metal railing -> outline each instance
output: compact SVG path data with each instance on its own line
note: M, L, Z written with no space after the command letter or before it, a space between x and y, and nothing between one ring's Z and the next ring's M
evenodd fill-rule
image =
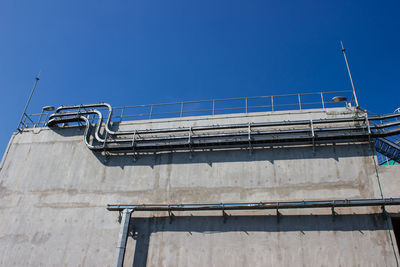
M23 115L19 124L18 129L20 131L21 131L26 128L28 128L45 127L47 123L49 116L49 115L54 112L49 112L45 111L41 113L29 114L23 113Z
M351 99L352 91L337 91L335 92L325 92L281 95L249 97L190 101L169 103L131 106L114 108L114 118L119 118L120 121L128 119L134 120L147 119L169 118L176 117L200 116L229 114L240 113L264 112L269 111L294 110L298 110L314 108L320 108L324 109L329 107L348 106L351 101L339 103L331 101L332 96L337 96L337 94L343 94Z
M190 101L156 104L141 105L118 107L113 108L112 122L118 122L130 120L143 120L167 118L174 118L194 116L206 116L241 113L244 114L258 112L269 112L291 110L318 109L322 109L338 107L347 107L355 105L352 91L348 90L346 91L339 91L291 94L267 96L247 97ZM41 113L31 114L24 114L20 124L19 129L39 127L45 127L50 113L46 111ZM350 100L340 102L336 102L331 99L336 96L343 96ZM107 111L104 109L98 109L101 111ZM105 119L108 114L104 113Z

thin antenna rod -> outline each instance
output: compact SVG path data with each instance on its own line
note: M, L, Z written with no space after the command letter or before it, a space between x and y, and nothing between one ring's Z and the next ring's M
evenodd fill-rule
M37 86L39 79L40 81L39 75L40 77L40 70L39 72L35 79L35 82L30 94L24 109L24 111L22 115L19 123L18 126L17 130L20 132L22 131L21 126L22 122L24 118L24 116L29 116L26 113L28 107L34 92Z
M341 44L342 50L346 64L348 72L352 87L353 91L353 95L355 100L356 107L358 108L359 106L357 97L356 93L355 88L351 74L348 62L346 55L344 45L343 47L343 42L341 41L340 40Z

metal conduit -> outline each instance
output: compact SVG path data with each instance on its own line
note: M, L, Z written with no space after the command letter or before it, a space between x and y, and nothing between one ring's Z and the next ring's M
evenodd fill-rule
M126 209L123 212L121 220L121 226L116 251L116 259L115 266L118 267L122 267L123 265L126 247L128 234L130 219L132 210Z
M116 258L115 267L123 267L129 226L132 212L139 211L167 211L171 217L171 211L216 211L237 210L250 210L285 209L308 208L332 208L332 213L334 216L334 208L339 207L351 207L374 206L379 206L400 205L400 198L388 198L384 199L366 199L344 200L331 200L309 201L285 202L270 202L248 203L235 203L203 204L178 204L168 205L164 204L130 205L107 205L107 209L110 211L122 211L121 222L121 226L116 251Z
M231 210L256 210L279 209L317 208L325 208L348 207L379 206L385 206L400 205L400 198L384 198L382 199L374 199L332 200L305 201L287 202L271 202L237 203L226 203L204 204L147 204L139 205L141 204L134 205L112 204L107 204L107 210L112 211L122 211L126 209L134 211L208 211Z
M370 121L399 117L399 113L379 116L365 117L356 117L332 119L284 121L277 122L232 124L188 127L141 130L125 131L110 131L110 123L112 115L112 107L105 103L86 105L64 106L59 107L56 112L49 117L48 126L53 127L62 123L75 122L85 122L86 126L85 133L85 141L87 146L93 150L121 151L132 150L145 152L150 151L178 149L197 148L212 148L216 146L240 147L251 142L253 146L260 146L273 143L298 142L308 143L309 142L333 140L366 140L370 137L384 137L400 133L400 128L385 130L386 128L400 125L400 121L369 125ZM360 126L312 128L316 125L326 123L342 123L345 122L364 122L368 125ZM98 116L95 132L95 141L102 145L90 144L90 132L91 125L87 117L93 114ZM261 131L256 128L275 126L294 126L297 125L305 125L313 129L303 128L298 129ZM101 137L100 130L103 123L102 112L90 108L108 108L108 116L104 126L106 138ZM222 130L220 129L238 129L239 131L227 133L213 133L193 134L193 131ZM142 134L175 133L178 132L188 132L177 136L135 137ZM118 138L119 135L134 135L134 138ZM252 127L250 131L239 130ZM370 133L370 129L376 130Z

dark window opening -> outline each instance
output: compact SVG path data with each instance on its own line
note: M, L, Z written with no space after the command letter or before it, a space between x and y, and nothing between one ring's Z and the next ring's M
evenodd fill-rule
M392 217L392 221L393 231L394 232L397 245L398 249L400 249L400 217Z

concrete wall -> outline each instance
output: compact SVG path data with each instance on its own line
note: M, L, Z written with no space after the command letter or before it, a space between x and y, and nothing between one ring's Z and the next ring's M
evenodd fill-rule
M384 195L386 196L384 197L390 197L394 198L399 196L400 188L400 165L382 165L384 166L379 166L378 171L380 178Z
M379 177L382 189L383 194L385 198L394 198L399 197L400 193L400 165L386 165L388 166L383 165L378 167L377 170ZM388 206L387 211L394 214L397 218L400 212L400 207L394 206L393 207L389 207Z
M376 198L380 196L371 147L366 143L336 144L319 144L314 151L311 146L281 147L254 150L251 155L245 150L234 150L195 152L191 158L188 153L163 153L139 156L137 162L130 156L104 156L90 151L83 142L83 130L76 128L55 130L40 128L13 135L4 157L0 171L0 266L111 266L114 262L119 229L118 213L106 211L106 204L240 202L361 198ZM338 209L339 216L332 217L329 210L283 211L279 219L270 212L249 212L231 213L226 221L217 213L180 213L170 222L165 213L133 214L126 258L126 266L218 266L315 266L395 266L394 252L389 237L390 225L378 213L378 208L355 209ZM327 118L351 116L352 110L333 109L326 111L317 110L258 114L189 118L123 123L120 128L152 128L231 123L247 121L272 121Z

